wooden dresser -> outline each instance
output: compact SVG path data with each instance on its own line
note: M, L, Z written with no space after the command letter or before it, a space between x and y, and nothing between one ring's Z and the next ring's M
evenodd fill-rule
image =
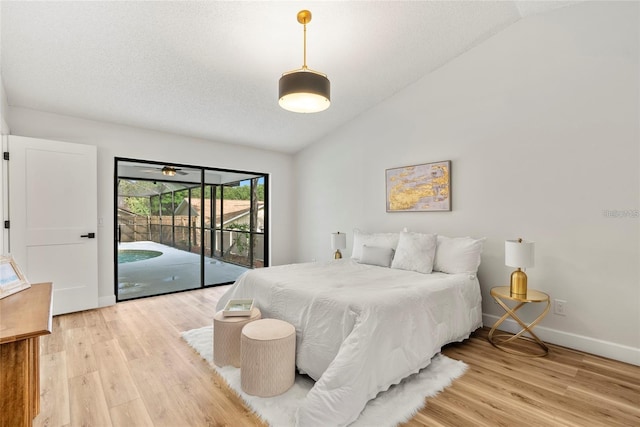
M34 417L39 413L40 393L40 360L39 336L52 333L52 283L40 283L0 300L0 427L14 427L31 426Z

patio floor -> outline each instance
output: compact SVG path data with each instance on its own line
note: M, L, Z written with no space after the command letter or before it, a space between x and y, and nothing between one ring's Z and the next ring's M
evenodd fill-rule
M119 243L118 250L137 250L160 251L162 255L149 259L118 264L118 300L123 300L167 293L190 289L196 289L200 287L200 255L192 253L154 242L146 241L141 242ZM205 257L205 284L210 285L234 282L241 274L248 270L248 268Z

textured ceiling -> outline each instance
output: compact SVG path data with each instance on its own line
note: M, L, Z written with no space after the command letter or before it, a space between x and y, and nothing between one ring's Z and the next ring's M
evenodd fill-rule
M124 1L37 2L1 1L1 71L9 105L192 136L220 142L252 146L292 153L315 141L410 84L523 17L572 3L565 1L427 1L219 2L170 1L166 2ZM277 82L283 72L302 66L302 27L296 20L297 12L306 7L314 15L308 27L308 67L327 73L332 85L332 106L322 113L303 115L282 110L277 103Z

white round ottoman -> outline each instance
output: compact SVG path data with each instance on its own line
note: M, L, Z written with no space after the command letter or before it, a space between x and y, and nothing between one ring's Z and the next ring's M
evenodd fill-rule
M240 340L242 328L249 323L257 320L261 318L261 313L259 309L254 307L251 312L250 316L223 316L223 311L220 311L215 314L213 324L213 344L214 362L217 366L221 366L231 365L235 367L240 367Z
M275 319L261 319L246 325L242 330L241 343L241 387L244 392L251 395L263 397L275 396L284 393L293 385L295 378L296 334L294 326L284 321Z

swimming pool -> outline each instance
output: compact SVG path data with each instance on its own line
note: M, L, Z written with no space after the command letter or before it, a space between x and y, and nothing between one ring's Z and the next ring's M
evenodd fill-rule
M128 263L133 262L150 259L160 256L163 253L159 251L147 250L118 250L118 264Z

